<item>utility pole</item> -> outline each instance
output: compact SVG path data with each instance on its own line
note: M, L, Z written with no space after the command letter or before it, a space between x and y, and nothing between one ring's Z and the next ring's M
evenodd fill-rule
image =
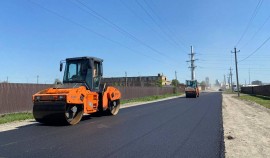
M191 54L189 54L191 57L190 61L186 61L189 62L191 62L191 66L189 67L191 70L191 80L195 80L195 69L196 67L194 63L195 61L196 60L198 59L195 59L194 58L195 53L193 51L193 46L191 46Z
M175 71L175 93L174 91L175 94L178 93L178 84L177 75L177 71Z
M8 84L8 75L7 77L7 81L6 81Z
M227 82L228 81L229 90L231 87L230 79L230 75L229 73L227 78L228 78Z
M233 92L233 88L232 77L233 73L232 75L232 68L230 67L229 71L230 69L230 73L231 85L232 92Z
M175 71L175 75L176 87L178 86L177 73L177 71Z
M249 86L250 84L250 67L249 69Z
M231 85L232 92L233 92L233 88L232 79L232 68L230 67L229 71L230 69L230 73Z
M225 90L226 88L226 75L224 73L224 80Z
M239 86L238 73L237 59L237 53L241 51L239 49L237 52L236 48L235 46L234 51L235 52L231 52L235 54L235 59L236 73L237 84L238 98L240 95L239 90Z
M37 85L39 82L39 75L37 75Z
M127 72L125 72L125 87L127 87Z

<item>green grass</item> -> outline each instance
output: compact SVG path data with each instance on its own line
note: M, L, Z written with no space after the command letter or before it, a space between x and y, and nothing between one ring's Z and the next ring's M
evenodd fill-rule
M232 92L232 90L230 89L226 89L225 91L221 91L225 94L237 94L237 92Z
M175 94L168 94L162 95L150 96L139 98L125 100L121 100L121 104L131 103L136 102L141 102L152 101L165 98L169 97L178 96L179 96L183 93L177 93Z
M256 95L252 95L242 94L242 92L239 99L245 100L247 101L254 102L263 106L267 108L270 108L270 97L266 96ZM236 98L238 98L237 96Z
M13 114L8 114L0 115L0 124L2 124L10 122L18 121L20 120L33 119L33 117L32 113L15 113Z

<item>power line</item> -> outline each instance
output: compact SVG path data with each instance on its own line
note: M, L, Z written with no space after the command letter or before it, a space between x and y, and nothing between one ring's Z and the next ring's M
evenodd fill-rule
M256 35L261 31L264 26L268 21L270 19L270 15L269 15L262 25L260 27L253 35L247 43L244 43L246 44L241 47L243 49L249 42L253 40Z
M149 45L144 42L136 37L132 34L127 31L114 23L105 17L101 15L97 12L95 11L87 5L79 0L75 0L81 5L84 6L87 10L87 11L81 7L77 5L79 8L83 10L97 18L108 24L117 31L128 37L133 40L141 44L142 45L143 45L154 52L165 57L170 58L169 56L163 53Z
M126 46L119 42L105 36L104 35L97 32L91 29L90 28L76 22L70 19L65 17L58 13L43 6L33 1L29 0L29 2L30 2L41 8L50 13L64 20L77 26L90 32L95 34L100 37L106 40L121 46L125 48L138 55L139 54L143 56L147 57L158 62L163 62L163 61L156 59L151 56L141 53L140 53L137 51L127 46Z
M240 62L241 62L247 59L256 53L259 49L263 47L263 45L265 45L270 39L270 35L258 48L245 58L239 61Z
M241 41L245 35L250 26L257 14L259 9L261 6L263 2L263 0L259 0L259 1L254 11L253 12L253 13L248 23L248 24L245 29L240 38L236 44L237 47L238 45Z
M122 3L123 7L124 6L131 12L136 16L146 25L152 30L150 31L153 31L157 34L155 35L159 35L160 39L161 39L166 41L174 46L176 46L173 42L168 39L167 39L166 35L163 34L165 33L161 34L160 32L156 31L156 30L155 28L150 26L149 23L146 22L141 16L136 13L136 11L130 7L122 0L119 1Z
M162 31L163 32L173 41L171 42L174 42L177 46L182 47L186 49L188 48L186 48L186 44L185 44L181 41L180 40L181 46L175 39L172 35L177 35L170 29L171 28L167 26L169 25L164 25L170 33L170 35L160 26L162 25L160 25L156 22L155 22L159 27ZM157 20L158 18L160 22L164 24L163 20L162 19L151 6L146 0L143 0L146 5L157 18ZM154 21L154 18L150 18L153 19ZM135 1L139 2L137 0ZM150 16L152 15L150 14L149 14Z

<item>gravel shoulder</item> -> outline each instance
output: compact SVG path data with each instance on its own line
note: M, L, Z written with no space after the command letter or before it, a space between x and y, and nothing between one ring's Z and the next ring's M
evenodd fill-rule
M224 138L225 144L225 157L254 157L258 158L260 157L264 158L266 157L270 157L270 110L257 104L244 101L233 98L234 95L230 94L223 94L223 111L222 109L223 115Z

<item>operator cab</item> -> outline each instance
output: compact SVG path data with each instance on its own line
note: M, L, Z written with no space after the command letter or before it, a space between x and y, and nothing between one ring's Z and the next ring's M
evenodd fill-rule
M191 87L196 88L197 86L197 80L186 80L186 87Z
M67 58L66 60L65 73L64 71L63 83L65 84L78 83L82 83L86 84L87 89L89 89L93 91L99 91L99 90L101 79L103 75L102 68L102 64L103 60L98 58L92 57L81 57L77 58ZM62 61L60 64L60 71L62 71L63 63Z

